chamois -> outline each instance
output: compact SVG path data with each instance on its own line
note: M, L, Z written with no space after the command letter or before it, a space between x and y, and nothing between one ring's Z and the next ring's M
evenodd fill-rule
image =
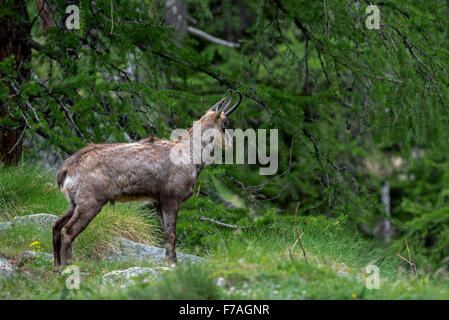
M215 144L221 148L226 148L229 139L224 130L228 122L227 118L241 103L241 95L238 91L239 100L230 108L234 95L231 91L230 98L223 98L205 113L187 132L185 139L172 141L150 137L134 143L92 144L78 151L64 161L56 176L58 185L69 203L67 212L52 224L55 268L69 263L72 255L72 243L107 203L150 200L156 208L157 215L162 225L166 240L166 262L177 263L175 247L177 214L181 203L191 197L194 192L194 186L201 171L207 163L203 161L173 161L173 151L175 147L191 160L205 147L205 141L201 140L200 149L193 147L193 132L199 129L201 133L209 129L218 130L217 138L206 142Z

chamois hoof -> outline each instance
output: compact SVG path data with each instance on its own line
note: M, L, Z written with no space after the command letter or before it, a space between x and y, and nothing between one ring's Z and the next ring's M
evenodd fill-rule
M175 258L173 258L165 257L164 262L168 265L170 266L168 267L173 267L177 265L178 263L177 259Z

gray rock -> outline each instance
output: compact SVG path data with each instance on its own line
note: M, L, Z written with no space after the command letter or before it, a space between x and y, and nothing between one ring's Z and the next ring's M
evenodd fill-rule
M30 260L35 259L42 258L50 263L53 263L53 259L54 259L53 255L48 253L43 252L25 251L21 256L19 262L21 264L22 264Z
M350 274L346 271L337 271L337 276L342 277L346 277L346 278L350 276Z
M345 271L337 271L337 276L345 278L352 280L353 280L359 283L363 281L362 280L359 276L354 274L350 274L349 272Z
M51 228L53 222L57 220L58 216L51 214L41 213L37 213L39 214L34 214L23 216L18 216L14 218L13 223L16 224L26 225L27 224L32 224L41 226L45 228Z
M143 282L148 282L161 275L163 270L169 270L169 268L158 268L136 267L132 267L127 269L121 270L115 270L104 275L102 279L103 284L116 285L121 285L124 287L135 284L138 277Z
M15 270L14 271L14 266L5 259L0 257L0 279L3 278L8 277L13 275Z
M117 260L121 261L126 260L136 260L152 262L159 265L163 265L165 257L165 249L157 247L134 242L123 238L116 238L114 244L115 250L109 257L110 260ZM205 259L198 256L177 252L178 263L186 263L184 262L196 263L205 261Z
M0 232L4 231L10 227L13 223L14 222L9 221L11 222L8 222L0 223Z
M11 221L0 224L0 232L5 231L12 226L19 225L34 225L38 226L42 228L51 230L52 223L59 218L56 215L43 213L37 213L39 214L34 214L23 216L17 216Z

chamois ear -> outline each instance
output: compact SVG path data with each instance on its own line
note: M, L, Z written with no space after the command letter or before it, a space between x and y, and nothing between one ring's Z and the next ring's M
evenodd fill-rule
M231 90L227 90L231 93L229 99L224 107L220 108L217 108L216 110L216 114L215 119L217 119L223 111L227 109L230 105L231 104L233 95Z
M212 107L208 110L214 111L217 111L218 108L219 110L222 106L227 100L226 96L225 98L223 98L219 101Z

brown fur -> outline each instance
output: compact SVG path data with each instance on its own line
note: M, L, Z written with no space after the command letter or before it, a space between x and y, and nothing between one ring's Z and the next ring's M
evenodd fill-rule
M166 239L166 259L170 262L176 262L175 242L176 236L176 222L180 204L193 194L194 186L204 164L174 164L170 159L170 153L173 147L183 142L174 142L153 137L149 137L135 143L99 144L91 144L75 153L64 162L56 177L59 188L63 191L69 203L69 207L65 215L56 221L53 226L54 266L67 265L71 257L72 242L88 225L106 203L117 201L136 201L149 200L153 202L157 209L157 214L162 224ZM222 126L226 118L223 112L216 118L216 111L209 110L196 125L200 123L202 130L218 128L224 138ZM181 147L191 148L190 144ZM193 134L190 129L188 135Z

